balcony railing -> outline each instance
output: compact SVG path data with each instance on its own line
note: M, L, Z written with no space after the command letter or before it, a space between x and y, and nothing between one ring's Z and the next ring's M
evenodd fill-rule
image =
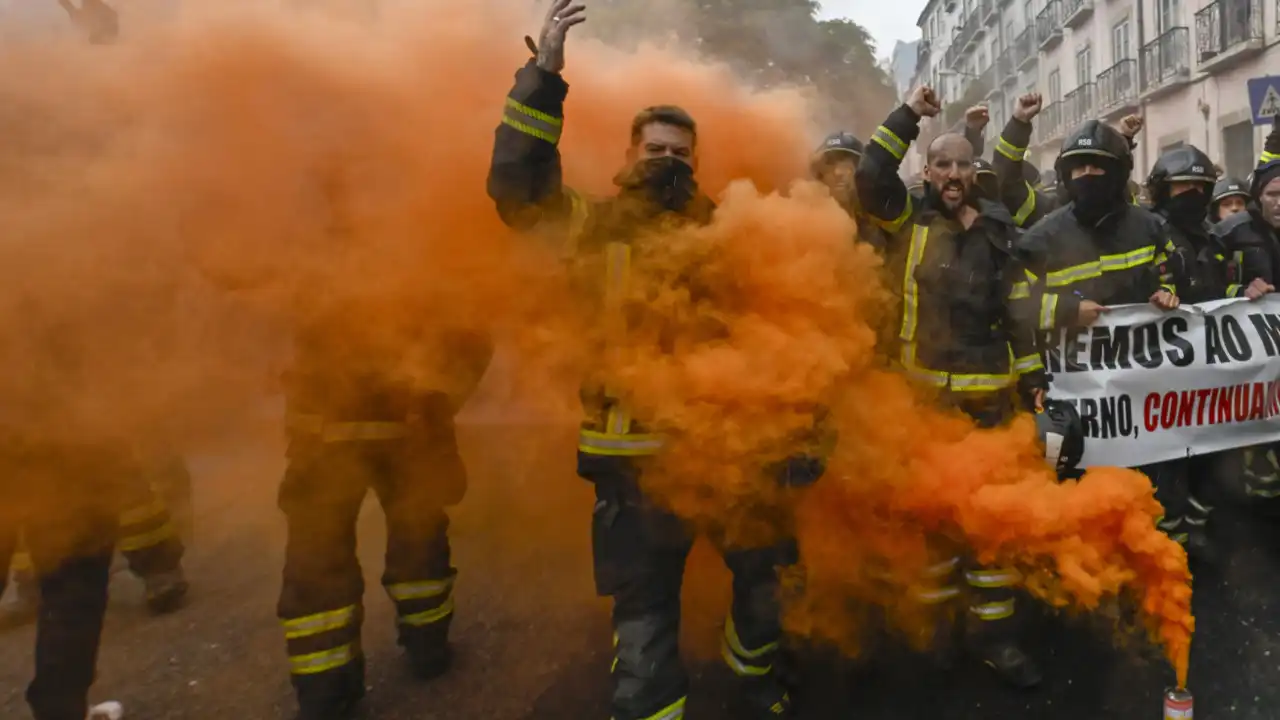
M1263 39L1263 0L1216 0L1195 14L1197 56L1202 63L1221 55L1237 49L1255 40L1260 46Z
M1020 71L1026 70L1038 61L1038 51L1035 38L1035 27L1029 24L1016 38L1013 45L1013 55L1015 68Z
M1000 7L995 0L981 0L980 5L980 9L983 19L984 25L996 25L1000 15L999 11Z
M981 74L977 80L984 92L984 97L989 98L1001 92L1000 78L999 73L999 66L998 62L992 62Z
M1062 39L1063 33L1061 4L1060 0L1050 0L1036 17L1035 25L1037 42L1041 50L1047 50L1057 45Z
M1126 107L1136 104L1138 93L1138 82L1137 61L1126 58L1101 72L1097 78L1095 91L1098 110L1103 113L1119 108Z
M1006 48L998 57L996 62L998 81L1001 85L1012 85L1016 83L1018 74L1015 65L1011 48Z
M955 46L960 47L962 52L971 48L976 41L979 31L982 26L979 10L976 8L967 15L957 32Z
M1063 102L1052 102L1043 108L1041 112L1037 117L1035 124L1038 132L1037 137L1039 143L1049 142L1058 137L1062 131L1062 122Z
M1168 30L1141 48L1140 60L1142 72L1140 90L1145 93L1173 83L1180 79L1186 79L1190 73L1189 40L1189 30L1185 27L1176 27Z
M1061 120L1065 128L1072 128L1084 121L1093 117L1095 113L1095 83L1087 83L1077 87L1063 98Z
M1062 9L1063 23L1066 27L1075 28L1083 24L1093 13L1093 0L1063 0L1064 4Z

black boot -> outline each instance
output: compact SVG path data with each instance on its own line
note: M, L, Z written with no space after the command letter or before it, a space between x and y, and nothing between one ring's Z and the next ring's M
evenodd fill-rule
M146 602L148 608L153 615L161 615L173 612L181 608L185 603L189 587L181 567L177 567L174 571L153 574L144 578Z
M293 680L299 704L298 720L351 720L365 694L364 676L365 664L362 656L352 662L338 669L312 675L294 675Z
M1010 640L1001 642L988 642L975 651L975 655L995 672L1002 681L1015 688L1026 689L1036 687L1042 682L1043 674L1037 662L1020 648L1017 643Z
M760 677L744 679L741 698L743 717L752 720L784 720L796 717L789 694L775 676L771 673Z
M448 640L448 622L439 622L420 627L400 625L398 644L404 648L414 677L422 681L429 681L446 674L451 667L453 658L453 649Z

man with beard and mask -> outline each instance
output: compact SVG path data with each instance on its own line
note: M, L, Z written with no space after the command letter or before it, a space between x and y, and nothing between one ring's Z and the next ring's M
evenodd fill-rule
M1008 309L1023 270L1014 254L1018 227L1004 206L975 196L973 147L960 134L944 134L928 145L923 201L913 198L898 175L898 166L918 132L921 118L936 116L941 109L933 90L921 87L877 129L859 167L857 184L863 208L895 231L890 238L887 265L901 293L897 350L903 371L936 393L940 404L966 413L980 428L996 427L1012 418L1018 400L1026 408L1039 407L1045 386L1043 367L1034 345L1034 328L1016 324ZM1014 589L1019 579L1014 571L966 564L964 573L970 589L970 622L965 624L969 649L1009 683L1021 687L1036 686L1042 677L1036 664L1017 644ZM961 594L952 582L960 560L948 557L955 545L947 539L948 552L941 552L919 601L927 605L944 603Z
M1031 320L1046 334L1065 328L1089 327L1110 305L1149 303L1166 310L1178 307L1177 284L1186 281L1189 263L1184 253L1175 246L1170 228L1165 219L1131 203L1127 186L1134 162L1127 137L1099 120L1089 120L1067 136L1055 165L1068 204L1050 213L1022 236L1020 245L1028 263L1027 284L1016 303L1018 316ZM1167 514L1159 526L1180 542L1185 541L1184 519L1187 503L1185 464L1178 461L1139 468L1150 477Z
M614 333L629 333L644 314L642 305L627 302L628 282L635 274L631 263L664 232L709 223L715 206L696 184L697 126L687 112L673 105L643 108L632 121L626 167L616 177L617 195L592 200L563 184L559 144L568 85L563 77L565 32L585 19L583 6L560 0L551 4L538 44L525 38L535 56L518 70L498 127L487 188L503 221L513 228L553 237L564 249L573 283L588 303L605 308L604 321ZM596 371L583 385L581 394L585 416L579 434L577 474L594 485L597 500L592 519L593 570L597 593L613 598L614 643L611 712L614 720L677 720L683 717L689 684L678 650L682 578L694 535L685 523L642 493L640 479L664 444L656 421L634 416L632 399ZM785 542L773 547L727 550L723 558L733 574L733 599L722 642L722 656L744 683L739 699L748 718L792 718L791 701L777 674L781 638L778 567L796 562L794 543ZM812 482L821 474L820 464L800 462L780 468L780 480L793 484ZM596 349L605 352L609 338L602 337Z
M864 152L864 146L852 133L838 132L829 135L815 151L811 159L810 168L812 177L827 186L832 196L850 215L856 222L859 241L869 244L879 252L883 251L885 239L881 228L860 208L854 184L857 166Z

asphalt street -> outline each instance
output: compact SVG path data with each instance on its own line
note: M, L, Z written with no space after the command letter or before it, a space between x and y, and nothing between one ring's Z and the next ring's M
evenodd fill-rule
M365 636L369 692L361 716L369 720L532 720L608 718L609 606L594 597L590 574L588 519L594 499L573 471L573 435L569 427L465 425L461 440L472 478L469 495L454 517L455 564L460 568L454 634L460 654L452 675L430 685L412 683L394 641L392 608L378 583L384 534L376 501L368 501L360 524L361 554L367 577ZM120 699L132 720L269 720L292 717L293 703L274 608L282 559L283 520L273 501L284 460L275 432L254 432L194 454L196 529L185 567L193 586L191 604L174 615L151 619L143 609L140 583L126 573L116 575L93 700ZM1105 623L1087 618L1042 617L1028 627L1048 674L1044 687L1028 692L1007 691L975 663L941 669L917 657L889 654L851 664L813 658L802 667L804 682L797 695L805 718L939 718L1154 719L1172 674L1151 650L1116 644ZM1277 717L1280 629L1273 608L1280 607L1280 522L1271 523L1224 504L1217 530L1229 551L1218 569L1197 571L1195 607L1198 623L1190 680L1199 720L1250 720ZM702 720L732 719L733 678L714 658L721 615L727 603L727 574L711 552L699 547L690 563L684 630L694 685L687 717ZM33 631L29 626L0 634L0 719L28 720L22 693L29 676Z

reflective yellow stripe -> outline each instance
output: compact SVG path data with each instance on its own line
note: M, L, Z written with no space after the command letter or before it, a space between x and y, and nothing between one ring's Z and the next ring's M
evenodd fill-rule
M722 656L726 663L738 676L760 676L767 675L772 669L772 665L759 666L749 665L734 655L727 642L722 642Z
M523 133L546 141L552 144L556 144L560 138L562 129L562 120L522 104L509 97L506 100L502 122L507 125Z
M927 567L924 571L924 576L928 578L938 578L947 576L954 571L959 562L959 558L953 558Z
M322 416L313 414L291 413L286 418L287 427L294 432L304 433L318 436L324 443L339 442L398 439L408 437L409 427L405 422L395 421L329 422Z
M915 593L916 599L925 604L936 604L944 602L959 596L960 592L959 588L953 587L946 587L942 588L927 590L920 590Z
M1027 220L1035 210L1036 206L1036 193L1029 183L1025 183L1027 191L1027 196L1017 211L1013 214L1013 219L1019 227L1023 226Z
M320 673L335 669L351 662L355 656L354 645L348 644L334 649L310 654L290 657L291 672L295 675L307 675Z
M154 530L129 536L120 540L118 544L118 549L123 552L130 552L140 550L158 545L166 540L175 536L175 531L171 524L167 522Z
M446 579L418 581L394 584L387 586L386 590L391 598L396 601L404 601L436 597L448 593L451 589L455 580L451 578Z
M928 238L928 227L914 224L903 279L903 314L899 338L905 342L913 342L918 324L918 284L915 278L915 271L922 262Z
M994 150L1014 162L1021 162L1025 159L1027 148L1018 147L1007 141L1002 134L998 139Z
M615 435L584 429L580 429L578 451L588 454L611 456L641 456L654 454L662 448L663 440L660 435L638 434Z
M1026 282L1015 282L1012 286L1008 299L1011 300L1026 299L1030 297L1030 283Z
M1241 285L1232 283L1234 284L1228 284L1226 292L1226 296L1229 298L1233 298L1238 297L1242 289L1243 289Z
M1005 389L1013 384L1012 373L998 374L950 373L929 369L918 364L915 357L916 349L915 343L903 343L901 354L901 363L909 375L922 382L941 389L948 389L954 392L991 392Z
M755 650L749 650L745 648L736 632L736 628L731 615L727 618L725 626L724 639L733 653L742 658L749 659L757 659L775 650L779 647L777 642L770 642Z
M908 193L905 201L903 210L898 217L890 221L883 220L872 215L871 217L874 223L883 229L890 233L897 233L910 217L913 211L913 203L912 196Z
M1099 277L1105 272L1120 271L1152 263L1158 260L1155 246L1147 246L1126 253L1102 256L1098 260L1049 272L1045 281L1048 287L1064 287L1088 279Z
M420 627L438 622L453 614L455 608L454 603L454 598L451 596L439 607L417 613L402 616L398 619L401 624L416 627Z
M286 639L295 639L312 636L342 628L350 625L356 614L357 608L354 604L339 609L281 621Z
M10 566L9 570L12 572L26 572L33 569L33 565L30 554L24 551L19 550L14 552L10 560Z
M684 717L684 711L686 702L686 698L683 697L660 710L656 713L638 720L682 720Z
M157 499L153 499L148 504L134 508L123 513L119 517L119 521L121 525L134 525L139 524L163 515L167 512L166 508L162 502Z
M1041 297L1040 320L1040 330L1050 330L1054 328L1054 322L1058 301L1058 295L1054 293L1046 293Z
M1016 585L1020 578L1019 574L1015 571L1010 569L981 569L979 570L969 571L965 573L967 583L971 586L977 588L995 588L1010 587Z
M979 604L970 607L970 612L984 621L992 621L1004 619L1013 616L1015 609L1015 600L1011 598L1004 601Z
M566 186L563 191L570 201L570 213L568 223L568 231L562 255L566 260L576 255L583 231L590 216L590 204L580 193Z
M1276 160L1280 160L1280 154L1269 152L1265 150L1260 153L1258 165L1261 165Z
M879 125L873 134L871 140L881 146L898 160L902 160L907 152L908 146L905 142L889 129L883 125Z
M1013 364L1013 369L1017 374L1022 375L1032 372L1045 369L1038 353L1016 358Z

